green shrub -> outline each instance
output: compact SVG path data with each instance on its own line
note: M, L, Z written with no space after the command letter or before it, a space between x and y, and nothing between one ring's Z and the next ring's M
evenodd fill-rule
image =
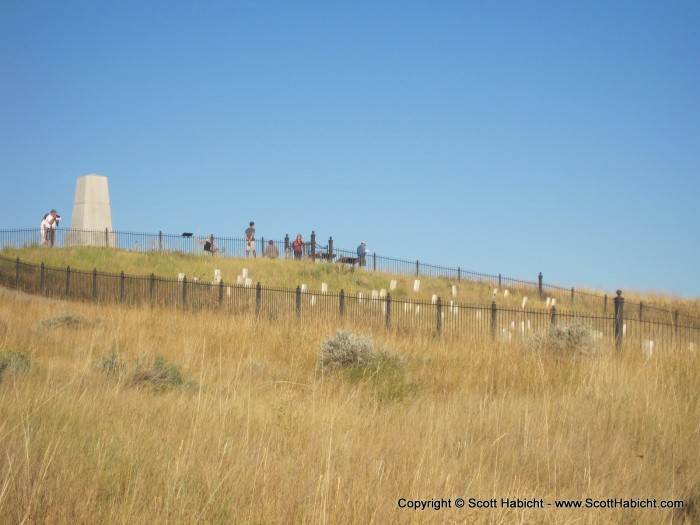
M31 366L31 356L27 351L21 350L13 350L0 353L0 384L6 375L18 375L27 373Z
M379 404L387 404L401 401L417 392L417 385L413 383L407 383L405 379L405 359L399 356L391 354L386 348L376 349L373 341L367 336L356 335L349 331L338 330L335 335L323 341L320 346L319 361L319 368L323 371L339 370L349 381L368 383L372 386L375 399Z
M109 356L105 356L100 359L97 364L97 369L113 379L119 379L122 375L126 373L127 366L120 361L114 350L112 352Z
M158 390L164 390L180 386L185 383L181 370L177 365L167 362L163 356L156 356L151 369L141 369L140 364L136 369L131 379L132 386L151 386Z
M546 331L536 333L527 340L527 348L532 351L537 351L559 355L589 354L596 349L596 339L591 329L585 325L577 324L572 324L567 326L561 326L557 325Z
M92 323L82 315L70 312L63 312L54 316L41 320L39 324L40 328L69 327L74 327Z

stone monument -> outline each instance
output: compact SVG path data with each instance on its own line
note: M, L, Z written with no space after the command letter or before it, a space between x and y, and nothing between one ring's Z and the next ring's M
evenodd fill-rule
M71 220L71 231L67 242L72 245L106 246L115 247L115 239L112 230L112 223L111 210L107 177L95 174L82 176L77 179L73 210Z

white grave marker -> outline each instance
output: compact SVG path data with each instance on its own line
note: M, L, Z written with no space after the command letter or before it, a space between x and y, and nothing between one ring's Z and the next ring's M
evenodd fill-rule
M245 278L245 287L252 287L253 283L253 282L252 278Z
M390 283L390 291L394 291L397 287L397 281L395 280L391 280Z
M418 292L420 287L420 280L416 279L415 281L414 279L414 283L413 290L414 292Z
M497 297L495 296L497 295L499 290L497 289L499 288L495 288L492 295L493 297Z
M457 291L458 293L457 287L456 285L452 285L451 290L452 296L453 298L457 296Z
M231 295L231 287L229 286L227 286L227 297L230 297Z
M651 357L653 353L654 344L654 340L644 340L642 345L642 349L644 354L647 358Z
M178 281L180 282L184 281L186 276L185 273L178 273Z
M507 298L511 295L510 294L509 290L506 289L504 292L504 297Z
M551 302L551 306L554 307L556 306L556 299L554 298L552 298Z
M300 286L301 292L306 292L308 291L308 287L307 284L301 284L301 288Z
M249 277L248 276L248 268L243 268L242 271L242 276L245 278Z
M239 285L240 285L244 284L245 280L243 276L238 274L236 284Z
M387 294L387 293L386 289L382 288L379 292L379 297L381 298L385 298Z
M311 298L311 305L314 306L316 305L316 295L312 295Z
M373 301L379 299L379 292L376 290L372 290L371 296Z
M551 299L552 298L548 297L546 299L546 307L548 310L551 306Z
M321 284L321 293L323 294L327 294L328 292L328 284L324 282L324 283Z
M525 309L526 306L528 302L528 297L526 296L524 296L521 305L521 309Z
M436 294L433 294L431 299L431 303L436 305L438 297Z

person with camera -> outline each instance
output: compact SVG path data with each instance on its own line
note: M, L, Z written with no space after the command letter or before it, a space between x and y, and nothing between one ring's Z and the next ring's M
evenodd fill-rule
M41 232L42 244L53 247L55 243L55 233L62 216L57 214L56 210L52 210L47 214L46 214L41 222Z

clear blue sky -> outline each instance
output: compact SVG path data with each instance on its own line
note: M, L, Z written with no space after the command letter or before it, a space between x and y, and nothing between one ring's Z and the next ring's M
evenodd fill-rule
M353 249L363 239L375 253L535 281L540 270L548 283L601 290L654 290L699 298L700 98L700 4L696 1L353 1L70 1L0 0L0 118L1 228L37 227L44 212L56 207L69 227L77 176L93 173L109 176L114 230L241 236L249 220L255 220L259 236L278 239L315 230L322 241L332 235L338 247Z

